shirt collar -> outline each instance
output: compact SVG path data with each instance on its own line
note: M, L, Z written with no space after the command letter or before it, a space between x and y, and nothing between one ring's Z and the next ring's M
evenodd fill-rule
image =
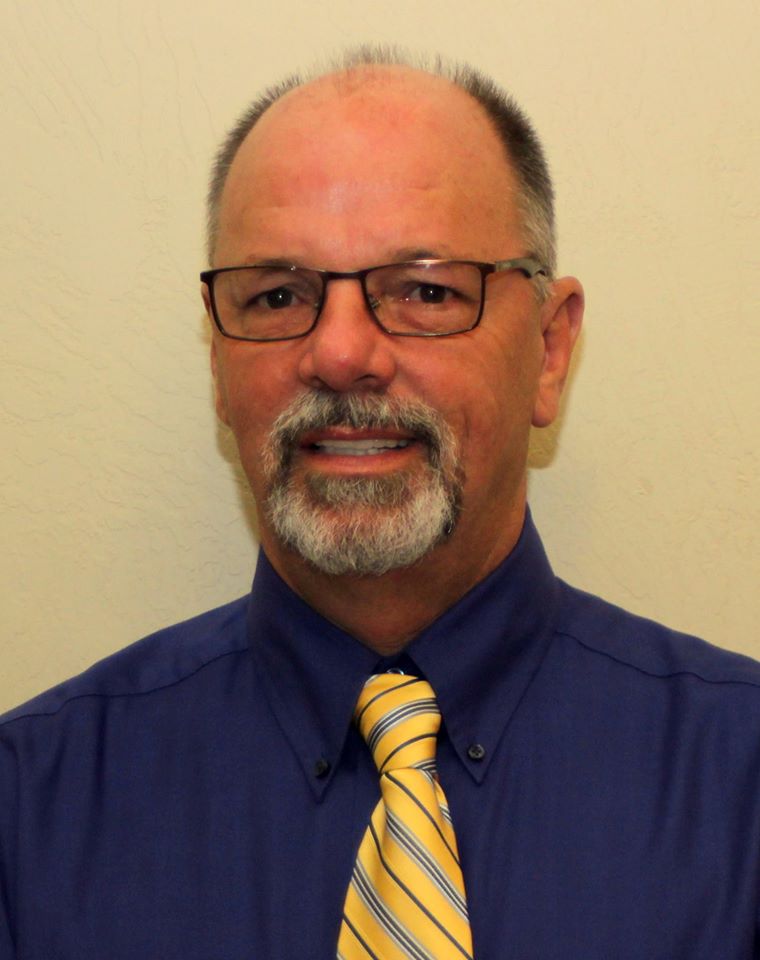
M322 796L339 761L359 692L369 675L398 662L425 677L436 691L446 731L458 758L477 782L483 781L499 740L546 652L554 618L558 586L528 511L523 530L513 550L502 563L409 644L401 658L379 659L378 655L314 611L285 584L261 550L248 607L248 627L251 650L271 706L318 799Z

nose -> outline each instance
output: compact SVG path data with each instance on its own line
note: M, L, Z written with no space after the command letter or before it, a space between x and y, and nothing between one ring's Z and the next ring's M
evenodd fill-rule
M392 337L384 332L375 322L364 299L359 280L331 279L327 286L322 311L315 329L304 340L304 351L299 364L299 376L306 385L314 389L328 388L337 392L365 391L381 392L389 385L396 373L396 361Z

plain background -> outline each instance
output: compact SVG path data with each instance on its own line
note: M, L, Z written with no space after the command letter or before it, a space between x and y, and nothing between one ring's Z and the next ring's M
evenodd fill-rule
M287 73L357 42L382 40L465 59L493 74L525 107L545 139L558 193L561 270L581 277L589 295L586 326L560 427L535 439L531 485L532 507L557 572L582 588L725 646L760 656L758 423L760 419L758 308L760 304L760 13L756 0L697 3L692 0L485 2L296 2L187 5L176 0L34 0L5 7L0 47L3 66L0 230L3 316L0 326L0 509L2 513L0 707L9 707L146 633L248 591L256 550L247 495L235 467L229 436L215 424L197 272L203 268L203 205L208 166L220 138L258 89Z

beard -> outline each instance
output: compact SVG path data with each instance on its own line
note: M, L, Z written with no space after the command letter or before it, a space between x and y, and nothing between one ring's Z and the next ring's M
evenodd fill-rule
M302 395L281 413L273 425L262 456L267 488L264 510L273 532L282 545L292 550L321 572L332 575L379 576L393 569L412 566L452 534L459 514L462 496L463 477L453 433L437 412L423 402L398 400L375 395L343 394L321 391ZM428 456L422 468L373 477L335 476L307 472L299 485L291 468L302 436L307 432L343 425L355 429L390 429L403 431L424 447Z

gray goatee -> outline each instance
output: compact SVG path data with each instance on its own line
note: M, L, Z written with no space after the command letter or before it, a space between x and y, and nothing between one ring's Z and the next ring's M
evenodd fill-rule
M322 391L301 395L275 420L262 457L268 487L264 511L280 543L298 553L320 571L334 575L377 575L414 564L453 532L460 508L463 478L453 433L434 409L419 401L404 401L371 394L338 394ZM422 470L402 471L379 477L344 477L307 473L303 486L296 485L290 468L302 436L308 432L342 425L356 429L389 429L403 431L425 447L428 459Z

